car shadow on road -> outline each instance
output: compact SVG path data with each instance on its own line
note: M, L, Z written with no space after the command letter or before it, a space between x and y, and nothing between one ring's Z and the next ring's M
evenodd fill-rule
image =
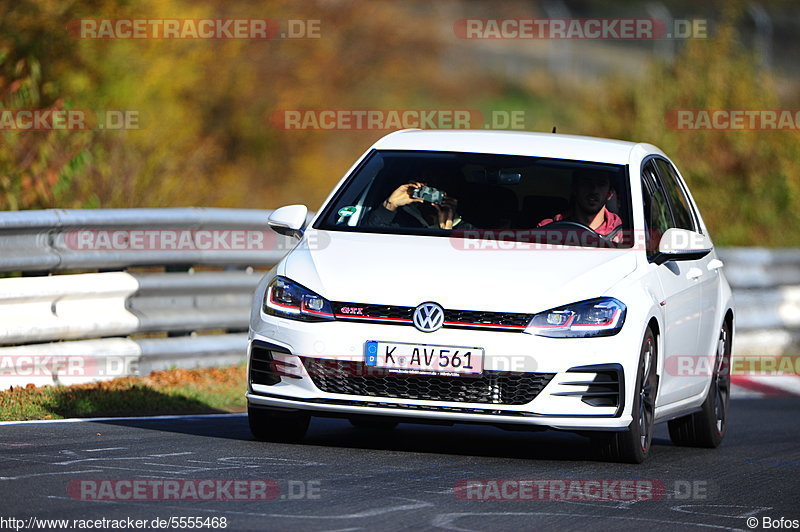
M569 461L594 461L602 459L595 444L587 437L573 433L555 430L535 431L504 430L496 427L470 424L458 424L451 426L444 426L417 424L401 424L392 430L357 429L344 420L332 420L320 419L315 421L305 439L304 444L338 447L489 457ZM669 444L668 440L655 438L653 445Z
M220 438L247 441L266 446L287 445L320 446L324 447L490 457L570 461L595 461L602 458L589 438L576 434L552 430L532 432L503 430L492 426L461 424L446 426L402 423L392 430L355 428L345 419L314 418L306 436L301 442L294 444L257 442L250 433L246 415L226 416L200 416L168 419L106 420L100 423L183 434L207 438ZM669 440L656 437L652 443L657 446L670 445Z

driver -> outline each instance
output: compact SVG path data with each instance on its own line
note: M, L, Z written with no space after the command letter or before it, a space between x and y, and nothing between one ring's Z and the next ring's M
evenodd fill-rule
M611 186L611 173L603 171L578 170L573 175L572 193L570 207L566 212L557 214L552 218L542 219L536 227L542 227L554 222L563 221L577 222L590 228L601 236L607 236L622 226L622 219L615 213L607 209L606 204L614 195L614 190ZM618 230L612 239L614 243L622 240L622 233Z

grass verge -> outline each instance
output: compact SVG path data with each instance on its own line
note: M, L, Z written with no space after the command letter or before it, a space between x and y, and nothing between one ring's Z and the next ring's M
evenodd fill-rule
M0 421L53 419L79 417L125 416L242 412L246 410L245 391L245 364L218 368L177 369L155 372L147 377L130 377L95 383L67 386L21 387L0 391Z

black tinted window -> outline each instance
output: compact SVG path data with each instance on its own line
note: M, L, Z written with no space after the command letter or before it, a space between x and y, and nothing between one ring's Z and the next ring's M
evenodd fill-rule
M645 212L645 220L648 230L657 233L659 237L668 229L673 226L673 220L666 197L666 195L659 180L652 161L650 161L645 166L643 170L643 182L645 185L643 189Z
M658 249L658 244L661 236L668 229L673 226L673 220L665 194L652 161L649 161L644 167L642 173L643 199L648 251L652 252Z
M692 211L691 205L682 187L678 176L674 168L666 161L662 159L656 159L655 162L665 191L672 209L674 221L674 227L696 231L697 229Z

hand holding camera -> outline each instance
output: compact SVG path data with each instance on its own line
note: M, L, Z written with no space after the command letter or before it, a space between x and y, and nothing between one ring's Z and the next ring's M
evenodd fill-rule
M432 204L435 206L441 205L447 195L441 190L428 186L424 183L420 182L413 182L399 186L387 199L384 203L384 207L391 211L395 211L399 207L413 203L418 203L423 202Z
M431 203L435 205L441 205L447 195L444 192L438 189L425 185L413 189L412 198L419 199L425 202Z
M413 203L427 203L436 210L432 223L442 229L452 229L456 215L457 200L452 197L448 197L444 191L429 186L421 182L413 182L399 186L384 202L383 206L388 210L394 212L400 207Z
M413 203L423 202L423 200L418 198L413 198L413 192L420 187L424 186L424 183L415 182L402 185L392 192L392 194L384 201L383 206L390 211L394 211L399 207Z

